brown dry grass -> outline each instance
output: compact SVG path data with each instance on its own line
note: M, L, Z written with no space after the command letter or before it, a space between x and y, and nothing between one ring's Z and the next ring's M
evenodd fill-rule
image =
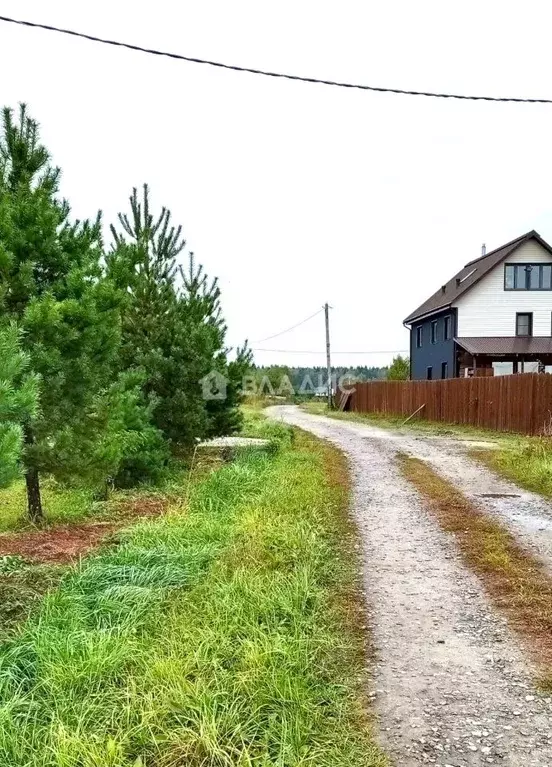
M451 484L439 476L423 461L402 454L399 459L403 474L413 484L427 501L429 508L445 531L454 535L464 561L480 578L493 603L505 616L513 629L522 640L536 663L543 671L542 684L546 689L552 689L552 578L542 563L531 553L523 548L505 526L479 509Z

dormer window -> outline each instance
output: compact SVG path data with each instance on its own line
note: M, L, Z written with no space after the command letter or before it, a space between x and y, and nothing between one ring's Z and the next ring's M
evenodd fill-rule
M552 264L537 264L524 263L520 264L506 264L505 269L504 290L552 290Z

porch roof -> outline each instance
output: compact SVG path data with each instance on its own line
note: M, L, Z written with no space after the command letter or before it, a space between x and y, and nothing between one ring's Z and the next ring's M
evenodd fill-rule
M515 336L513 337L465 337L455 338L456 343L463 349L469 353L475 355L552 355L552 336Z

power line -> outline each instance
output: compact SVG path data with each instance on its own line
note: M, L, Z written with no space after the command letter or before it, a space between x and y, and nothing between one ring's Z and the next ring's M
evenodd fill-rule
M299 327L312 319L323 311L323 307L307 318L288 328L268 337L258 340L257 343L261 343L272 339L287 333Z
M141 46L134 44L103 38L77 31L45 24L3 16L0 16L0 21L58 33L84 39L90 41L123 48L148 54L239 72L306 83L383 93L436 98L477 101L552 104L552 99L533 98L499 97L423 91L374 86L356 83L323 79L229 64L211 60L188 56Z
M334 351L332 348L332 354L340 354L347 355L345 354L357 355L366 354L364 355L373 354L405 354L409 353L409 350L382 350L354 351ZM278 349L271 349L252 347L253 351L285 353L300 354L323 354L324 350L300 350Z

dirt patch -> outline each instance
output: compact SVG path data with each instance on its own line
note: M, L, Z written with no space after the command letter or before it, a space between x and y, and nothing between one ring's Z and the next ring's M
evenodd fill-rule
M64 525L58 525L48 528L0 535L0 556L16 555L33 562L60 564L69 563L97 548L107 537L128 524L129 520L134 518L159 516L166 511L169 499L156 497L132 497L118 501L115 507L115 520Z
M121 519L125 519L137 517L154 517L165 513L169 504L169 499L165 497L160 497L150 496L148 497L131 497L118 501L115 506L115 512L114 516Z
M93 523L91 524L66 525L48 529L14 534L7 534L0 536L0 556L11 555L17 555L33 562L66 563L76 559L97 547L106 536L122 525L113 523Z

